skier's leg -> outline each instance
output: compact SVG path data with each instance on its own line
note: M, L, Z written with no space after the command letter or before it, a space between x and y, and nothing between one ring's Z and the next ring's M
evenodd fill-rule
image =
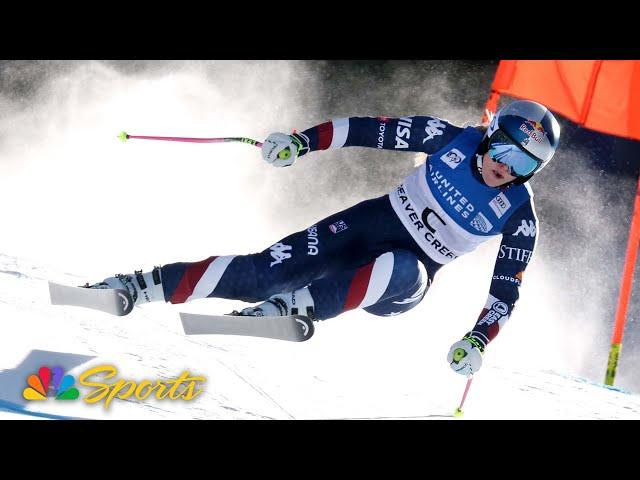
M375 261L356 270L315 281L310 285L309 290L315 302L315 315L318 321L334 317L346 311L361 308L372 314L388 316L405 312L414 307L421 301L431 283L425 269L414 254L406 250L394 250L378 257Z
M165 300L174 303L180 303L198 298L211 297L242 300L248 302L256 302L264 300L275 294L294 291L305 287L313 281L347 270L356 269L369 263L381 254L394 248L397 238L408 238L406 231L391 208L387 195L374 199L368 200L323 219L311 227L289 235L257 254L214 257L195 263L179 263L162 266L162 272Z
M359 308L373 314L387 316L405 312L417 305L423 297L431 282L425 269L414 254L406 250L399 249L383 254L368 264L358 268L340 272L312 282L309 286L292 292L274 295L266 302L255 307L243 310L242 314L263 315L284 315L298 313L310 316L316 320L323 320L334 317L346 311Z
M156 293L161 286L163 295L137 295L136 304L146 301L164 300L173 303L181 303L200 298L211 297L233 299L255 302L264 300L277 293L294 291L305 287L313 281L365 265L383 253L406 241L412 241L392 209L387 196L368 200L326 218L311 227L288 236L258 254L210 257L200 262L183 262L166 265L158 270L161 281L160 285L147 281L148 288ZM138 279L155 278L151 272L139 275L124 275L129 290L139 290ZM105 281L109 288L122 288L121 279L111 278Z
M250 302L262 301L276 293L293 291L307 285L315 279L339 270L347 259L340 256L340 251L346 251L353 235L345 236L337 239L321 238L321 246L310 255L310 237L314 242L318 239L310 235L316 233L319 227L315 225L307 229L300 231L288 236L257 254L214 257L195 263L176 263L163 266L162 272L165 300L175 304L207 297L234 299Z

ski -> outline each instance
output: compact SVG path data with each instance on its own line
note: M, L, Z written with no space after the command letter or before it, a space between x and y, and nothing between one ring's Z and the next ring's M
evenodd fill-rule
M244 316L222 315L217 316L185 313L180 313L183 328L186 335L213 334L251 336L298 342L306 341L312 337L314 333L313 321L307 317L301 315L279 316Z
M126 315L132 311L134 303L128 291L124 289L94 289L70 286L49 282L49 289L51 305L66 305L83 307L97 310L114 315L121 316Z

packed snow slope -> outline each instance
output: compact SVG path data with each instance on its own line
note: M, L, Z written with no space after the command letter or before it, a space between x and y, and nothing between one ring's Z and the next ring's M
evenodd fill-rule
M446 306L437 302L437 285L419 308L397 318L379 318L356 311L317 325L316 335L304 344L244 337L206 336L184 336L177 311L226 313L235 302L207 299L180 306L154 304L135 309L128 317L116 317L83 308L49 305L47 279L74 285L83 283L84 279L0 254L0 320L1 324L0 373L0 418L199 419L450 419L464 389L465 379L449 370L444 358L450 342L458 338L448 332L455 319L446 317ZM466 419L640 419L640 396L602 386L571 375L561 369L540 368L503 357L497 340L494 349L488 350L483 368L475 377L464 410ZM175 380L184 370L207 379L201 385L203 392L192 400L114 399L106 409L104 401L91 405L82 400L91 389L78 384L78 375L94 366L115 365L118 375L105 383L122 379L138 381ZM29 376L43 366L60 365L74 378L81 397L74 401L27 401L21 397ZM443 323L447 327L434 332L433 322Z

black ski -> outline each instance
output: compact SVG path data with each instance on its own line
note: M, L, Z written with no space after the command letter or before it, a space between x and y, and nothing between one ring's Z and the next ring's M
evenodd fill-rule
M298 342L305 341L311 338L314 333L313 321L306 316L298 315L265 317L267 316L243 316L221 315L217 316L186 313L180 313L184 331L186 335L210 334L237 335L259 337Z
M126 315L132 311L134 303L128 291L124 289L94 289L70 286L49 282L49 288L51 304L56 305L63 305L78 306L102 311L111 314L119 316Z

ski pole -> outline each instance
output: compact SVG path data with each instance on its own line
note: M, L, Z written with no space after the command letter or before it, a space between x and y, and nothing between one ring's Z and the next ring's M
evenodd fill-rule
M231 137L209 138L174 137L146 136L134 135L130 135L123 131L118 136L121 141L125 142L129 139L136 139L155 140L181 142L196 143L211 143L238 142L248 144L261 148L264 143L245 137ZM282 150L278 155L278 157L285 160L289 158L291 154L290 149Z
M472 381L473 379L473 375L471 374L466 378L468 378L464 392L459 407L457 408L456 409L454 413L454 417L461 417L463 416L463 412L462 408L466 398L468 392Z

